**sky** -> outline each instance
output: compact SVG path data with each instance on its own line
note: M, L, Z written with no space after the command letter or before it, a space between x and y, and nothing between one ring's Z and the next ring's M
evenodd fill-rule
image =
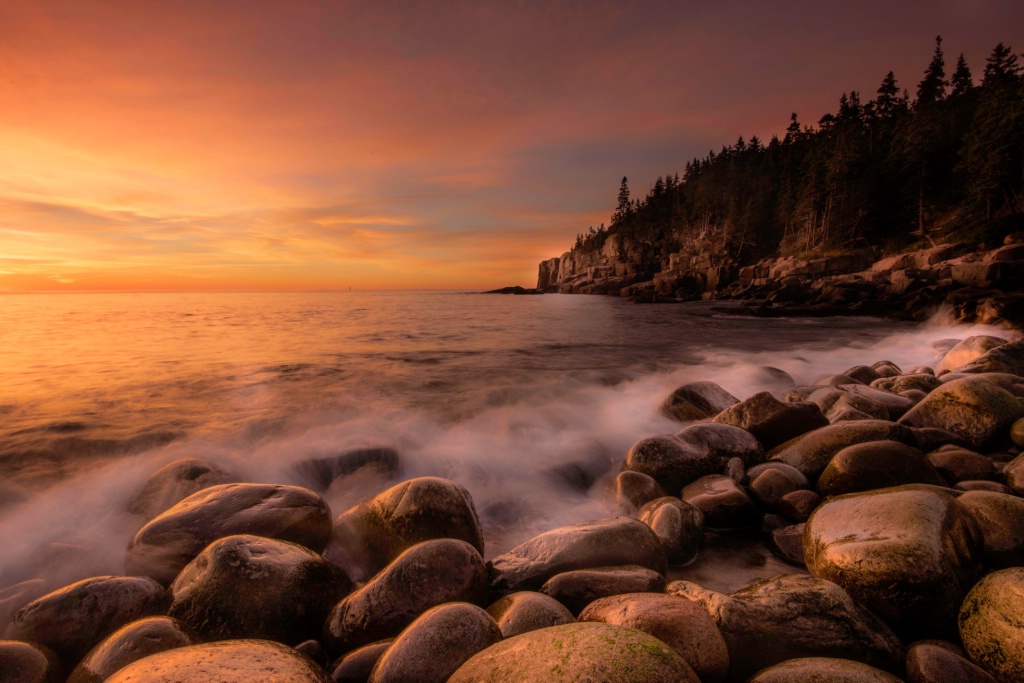
M600 2L317 0L0 0L0 290L303 289L474 289L535 284L538 262L568 250L577 234L609 220L623 175L636 195L645 194L657 176L682 171L687 161L743 137L781 135L794 111L806 125L835 109L841 92L857 89L869 100L889 69L913 93L941 33L949 72L961 51L979 79L987 56L999 41L1024 50L1024 4L1017 0L841 2L701 0Z

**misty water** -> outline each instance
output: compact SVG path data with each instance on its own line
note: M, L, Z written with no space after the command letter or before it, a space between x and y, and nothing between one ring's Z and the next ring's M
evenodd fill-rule
M363 447L389 446L401 453L402 478L426 475L446 476L469 488L480 514L489 558L544 530L613 513L605 488L630 444L649 435L677 431L683 426L660 415L658 405L678 384L711 379L741 399L764 389L783 396L788 388L769 367L784 370L798 383L885 358L905 367L935 362L935 341L993 330L932 323L917 325L865 318L761 319L716 314L710 304L643 306L614 298L563 295L507 296L449 292L336 292L281 293L121 293L15 294L0 296L0 612L27 597L87 576L121 573L125 545L145 520L125 513L126 503L152 471L178 457L202 457L253 482L302 483L291 468L297 461ZM361 471L336 481L325 495L335 514L394 483L374 471ZM737 552L742 561L766 575L776 573L771 558ZM696 571L713 585L719 556L712 550Z

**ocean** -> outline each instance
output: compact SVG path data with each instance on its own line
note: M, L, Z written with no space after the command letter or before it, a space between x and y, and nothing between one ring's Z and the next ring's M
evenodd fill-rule
M514 296L442 291L327 291L291 292L38 293L0 295L0 569L0 611L14 584L33 579L36 591L93 575L122 573L123 549L143 521L125 512L126 503L149 474L174 458L203 457L251 481L299 483L292 468L297 461L355 448L388 446L400 453L403 478L428 475L446 476L469 488L481 517L489 558L546 529L611 514L605 487L631 443L650 435L677 431L683 426L660 415L658 405L678 384L712 379L741 399L764 389L783 396L789 386L773 368L789 374L797 384L885 358L905 367L935 362L935 341L997 331L939 323L913 324L867 318L763 319L716 314L712 304L638 305L612 297L559 295ZM359 473L338 480L325 496L335 514L396 482Z

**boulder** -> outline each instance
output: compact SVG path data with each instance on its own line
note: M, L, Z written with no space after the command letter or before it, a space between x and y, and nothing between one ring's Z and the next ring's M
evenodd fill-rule
M968 447L965 441L957 435L945 430L936 428L912 428L917 446L922 452L929 453L944 446L954 446L962 448Z
M975 490L964 493L958 497L958 503L968 511L977 523L983 537L985 565L990 569L1017 566L1024 566L1024 498L995 492Z
M483 556L484 542L478 516L469 492L461 486L446 479L435 477L419 477L399 484L353 507L339 516L335 524L335 539L349 556L364 569L361 578L373 575L405 550L419 542L439 538L454 538L468 542Z
M871 383L870 387L880 390L898 394L901 392L909 390L919 390L927 393L941 385L941 381L931 373L922 373L920 374L910 374L887 378L881 378Z
M910 485L846 495L823 502L808 520L804 540L804 552L808 570L814 576L836 582L851 594L858 602L875 611L891 625L909 632L941 631L952 620L965 594L979 574L983 547L981 534L970 514L948 493L936 487Z
M338 655L356 647L396 635L429 608L449 602L468 602L479 605L485 604L487 596L487 572L480 554L468 543L454 539L438 539L420 543L407 550L365 584L339 602L330 612L324 625L323 641L333 655Z
M1024 416L1024 402L1005 390L982 378L963 378L944 384L933 391L899 420L900 424L916 427L935 427L949 431L963 438L974 451L993 446L1008 438L1010 427L1014 421Z
M1018 456L1005 465L1001 473L1002 478L1006 485L1014 495L1020 496L1024 496L1024 454Z
M682 422L702 420L713 417L731 406L739 402L737 398L713 382L700 381L682 385L666 398L660 409L665 416Z
M786 463L796 468L811 480L816 480L824 470L833 456L846 447L860 443L883 440L897 441L910 445L915 445L915 438L913 433L908 427L883 420L860 420L831 425L814 431L779 446L768 454L771 460Z
M1011 440L1016 447L1020 449L1024 449L1024 418L1020 418L1011 425Z
M248 535L236 535L217 540L204 549L179 575L171 586L172 600L169 615L189 625L205 640L221 640L250 638L273 640L293 646L305 640L319 636L323 622L331 608L351 590L352 582L343 570L305 547L292 543Z
M987 457L966 449L954 446L947 446L928 453L927 458L932 465L945 479L950 484L955 484L962 481L973 480L995 480L997 472L991 459Z
M807 432L827 425L828 421L816 404L804 402L781 402L768 392L761 392L724 410L713 419L714 423L727 424L747 430L766 448L771 448Z
M304 486L319 492L326 492L337 478L353 474L363 468L373 468L386 477L396 477L400 472L400 457L397 451L388 447L369 447L349 450L336 455L307 458L296 463L292 469L293 473Z
M64 587L34 600L17 612L7 631L7 637L41 644L55 651L65 663L73 665L106 637L121 627L146 616L164 614L168 601L167 591L154 580L144 577L103 576L83 580Z
M147 656L175 648L195 645L201 642L197 634L180 621L166 616L154 616L135 621L117 630L92 649L73 671L67 683L101 683L126 666Z
M148 520L172 507L185 498L201 490L213 486L238 482L240 478L205 460L197 458L182 458L165 465L150 476L128 503L128 512L144 516Z
M377 663L390 646L394 639L388 639L362 646L350 651L333 663L332 678L335 683L366 683Z
M682 491L682 500L703 512L705 526L720 529L731 529L756 527L760 525L761 512L742 487L731 478L723 475L709 475L698 479L684 487Z
M860 384L840 385L838 388L851 396L869 400L875 404L884 408L887 412L887 419L896 421L916 404L916 400L891 392Z
M852 378L856 381L865 384L869 384L875 380L879 379L881 376L878 371L871 367L863 365L859 365L851 368L841 374Z
M860 419L868 419L889 420L889 413L887 407L870 398L851 393L840 387L828 386L816 390L808 397L811 402L817 405L831 423L842 421L848 421L848 415L852 412L868 416Z
M958 491L987 491L1012 495L1014 493L1005 485L994 481L978 480L967 480L956 483L953 488Z
M1020 617L1024 612L1024 566L1002 570L989 574L974 586L964 601L959 613L959 633L969 657L997 679L1006 682L1024 680L1024 623Z
M541 587L539 592L556 600L562 604L575 616L594 600L627 593L660 593L664 591L665 585L664 577L660 574L644 567L636 566L619 566L577 570L560 573L551 578Z
M708 590L690 582L678 581L669 585L668 592L696 602L707 612L720 631L728 648L730 661L729 680L742 681L761 669L793 658L819 656L852 658L892 671L898 671L904 662L901 642L883 622L862 607L845 591L834 583L804 575L790 574L767 579L727 595Z
M477 654L460 667L449 679L449 683L476 683L483 680L492 683L519 683L525 681L544 681L548 683L574 683L580 681L599 681L606 683L700 683L692 668L670 647L656 638L635 629L607 624L587 622L550 627L507 639Z
M496 622L504 638L508 638L542 628L575 622L571 612L557 600L541 593L529 591L521 591L505 596L487 608L487 611Z
M959 342L947 351L940 362L935 367L936 374L941 374L955 370L974 361L996 347L1006 344L1007 340L997 337L985 335L978 335L969 337Z
M164 651L139 660L115 673L106 683L208 683L212 681L219 683L255 683L259 682L304 683L331 683L331 679L321 668L306 657L290 648L275 642L259 640L231 640L222 642L208 643Z
M421 683L444 683L469 658L501 640L502 635L497 625L488 613L479 607L468 603L456 602L434 607L420 616L399 635L378 661L369 678L369 683L396 683L410 681Z
M771 548L774 553L790 563L800 567L805 567L806 563L803 554L803 536L805 528L805 523L801 523L777 528L771 531Z
M653 478L643 473L631 471L622 471L616 476L614 484L614 495L617 507L624 514L631 515L648 502L666 496L665 492Z
M304 655L326 669L329 665L328 656L326 650L318 640L314 639L309 639L293 647L296 651Z
M0 683L60 683L64 682L63 668L57 656L49 649L39 644L8 640L0 640Z
M902 683L901 679L893 675L862 663L845 659L819 658L815 657L790 660L761 671L748 681L751 683Z
M663 575L667 567L664 549L660 540L645 523L624 516L562 527L543 533L503 554L494 558L490 564L492 589L498 596L521 590L535 590L552 577L563 572L609 566L640 565Z
M976 373L1005 373L1024 377L1024 338L998 346L965 365L957 368L957 372Z
M834 456L818 479L817 490L821 496L832 496L915 483L945 486L946 482L918 449L896 441L871 441L850 446L840 451Z
M787 519L794 522L805 522L821 502L821 498L816 492L802 489L785 495L780 501L778 508L779 513Z
M922 641L911 646L908 651L906 661L906 675L907 683L998 683L995 679L986 672L953 650L950 644L938 644L934 641Z
M597 622L633 628L648 633L671 647L689 664L702 683L718 683L724 680L729 669L729 654L724 640L717 627L704 610L694 602L674 595L646 593L636 593L603 598L592 602L579 616L579 622Z
M127 573L149 576L165 584L171 583L181 570L208 545L217 539L237 534L251 534L300 544L316 552L322 552L329 541L332 527L330 510L322 498L310 490L292 486L257 484L227 484L210 487L193 494L150 521L137 532L127 549L125 564Z
M767 468L760 472L756 477L751 479L749 489L751 497L765 509L769 511L777 511L784 496L807 486L807 478L796 469L782 463L776 463L777 467Z
M895 364L887 360L883 360L877 362L870 367L881 377L890 377L903 374L902 370Z
M674 566L686 564L696 556L703 538L704 520L703 513L697 508L677 498L666 496L647 503L637 513L637 519L649 526L662 543L668 564Z

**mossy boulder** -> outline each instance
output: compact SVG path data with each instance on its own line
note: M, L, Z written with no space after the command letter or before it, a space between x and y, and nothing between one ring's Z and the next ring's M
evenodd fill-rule
M1024 680L1024 583L1024 566L1002 570L989 574L974 586L964 601L959 613L959 633L969 657L999 680L1005 683Z
M139 660L115 673L107 683L225 683L253 683L273 681L283 683L331 683L331 679L322 668L303 655L290 648L275 642L259 640L230 640L168 650Z

